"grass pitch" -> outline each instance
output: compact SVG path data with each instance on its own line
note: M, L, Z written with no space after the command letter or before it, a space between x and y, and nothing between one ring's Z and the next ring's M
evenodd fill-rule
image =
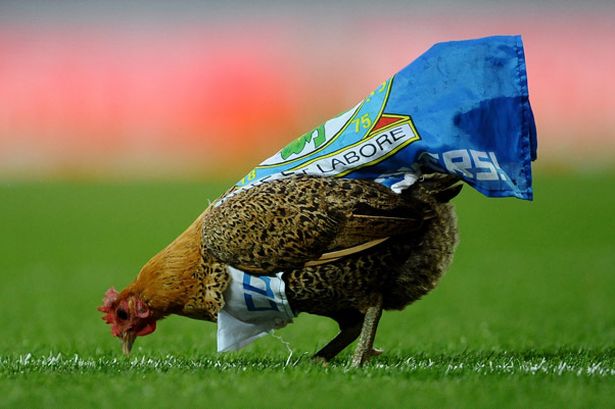
M511 199L486 199L467 186L456 202L462 239L452 267L434 292L402 312L384 312L375 343L386 351L362 369L352 370L346 366L350 351L325 368L310 363L308 357L337 333L335 324L327 319L303 314L292 325L258 341L237 354L215 354L215 325L178 317L162 321L153 335L137 339L132 357L126 360L95 309L108 286L122 287L134 278L142 264L183 230L229 183L184 182L178 183L1 183L0 190L0 407L340 407L471 407L613 407L615 386L615 218L611 217L615 202L615 175L559 176L537 173L533 204Z

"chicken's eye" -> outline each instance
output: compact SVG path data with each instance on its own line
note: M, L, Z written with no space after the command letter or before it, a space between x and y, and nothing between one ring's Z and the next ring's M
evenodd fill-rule
M125 310L121 309L118 309L116 313L118 318L121 320L127 320L128 318L128 314Z

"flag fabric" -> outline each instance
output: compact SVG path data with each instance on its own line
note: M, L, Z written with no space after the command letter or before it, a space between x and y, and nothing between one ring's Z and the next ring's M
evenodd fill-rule
M218 352L236 351L276 329L282 328L292 322L295 315L290 306L285 294L285 284L282 278L282 273L278 273L274 276L253 276L232 267L228 266L230 282L224 294L225 307L217 315L218 330L217 335Z
M434 171L456 175L483 194L492 197L513 197L532 200L531 161L536 159L537 140L535 123L529 101L523 44L520 36L495 36L481 39L438 43L409 65L381 84L356 106L296 139L252 170L221 201L257 184L298 174L337 177L371 179L399 192L415 182L422 174Z

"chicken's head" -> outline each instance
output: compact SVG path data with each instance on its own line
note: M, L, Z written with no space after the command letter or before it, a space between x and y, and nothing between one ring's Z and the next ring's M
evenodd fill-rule
M156 330L156 319L147 305L138 295L119 293L113 287L105 293L102 306L97 309L105 314L102 319L107 323L111 325L111 331L113 335L122 339L122 349L125 354L128 355L137 336L144 336L150 334Z

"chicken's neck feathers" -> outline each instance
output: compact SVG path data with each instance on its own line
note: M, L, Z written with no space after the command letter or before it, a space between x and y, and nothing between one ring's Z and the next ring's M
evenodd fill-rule
M195 318L215 321L218 312L223 306L222 292L226 289L228 282L228 274L225 266L216 262L202 247L202 213L190 226L169 245L149 260L141 270L135 281L125 290L138 295L146 302L155 315L162 318L170 314L186 315Z

